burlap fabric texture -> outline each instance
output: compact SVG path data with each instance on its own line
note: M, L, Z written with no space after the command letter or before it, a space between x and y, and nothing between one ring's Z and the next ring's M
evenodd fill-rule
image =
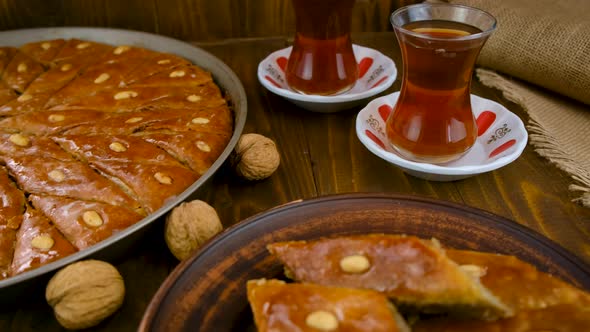
M468 5L485 10L495 16L498 22L497 29L484 46L478 60L477 76L483 84L502 90L506 98L522 106L530 116L528 126L530 142L538 153L568 173L574 180L570 189L581 193L576 200L590 208L590 0L450 0L451 3Z

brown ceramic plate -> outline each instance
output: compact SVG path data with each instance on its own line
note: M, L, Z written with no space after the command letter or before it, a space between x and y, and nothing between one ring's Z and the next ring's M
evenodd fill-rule
M423 198L377 194L348 194L305 200L278 207L245 220L221 233L190 258L181 263L165 281L151 302L140 325L139 331L255 331L246 295L246 281L250 279L282 277L282 267L278 261L269 255L265 247L269 243L278 241L312 239L324 236L378 232L385 233L404 233L427 238L436 237L446 246L514 255L581 288L590 289L590 268L579 259L552 241L514 222L480 210L456 204Z

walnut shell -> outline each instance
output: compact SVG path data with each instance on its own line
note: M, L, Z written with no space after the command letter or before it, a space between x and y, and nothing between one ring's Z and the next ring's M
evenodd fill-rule
M273 174L280 164L280 156L274 141L262 135L252 133L242 135L239 140L234 150L234 163L237 174L249 180L259 180L264 179Z
M194 200L190 202L185 202L174 208L166 218L165 231L165 240L171 252L177 259L182 260L190 256L190 254L198 248L205 242L223 229L222 224L214 208L205 202L198 200Z
M61 325L67 329L81 329L91 327L96 325L119 309L123 302L125 294L124 280L115 267L108 263L96 260L87 260L71 264L57 272L48 283L45 296L48 303L54 310L55 317Z

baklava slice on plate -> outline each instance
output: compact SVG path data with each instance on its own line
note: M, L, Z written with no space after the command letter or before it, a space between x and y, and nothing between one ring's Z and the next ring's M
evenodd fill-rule
M441 317L421 319L413 327L414 331L427 331L438 332L449 331L457 332L478 331L487 332L506 331L515 332L546 331L567 332L590 331L590 298L589 294L546 273L539 271L533 266L512 256L460 250L447 250L448 256L462 266L466 271L479 276L483 284L516 312L515 316L493 322L459 319L455 317Z
M288 283L278 280L259 279L247 281L247 295L258 331L263 332L277 331L288 332L346 331L353 332L369 331L374 332L410 332L406 324L385 296L375 291L367 290L294 283Z
M297 281L346 287L374 289L383 293L393 300L396 304L423 312L449 312L459 315L467 315L491 320L512 315L512 310L502 302L480 283L478 278L467 273L456 263L449 259L436 241L424 240L411 236L376 234L347 236L309 241L298 241L274 243L268 246L269 251L285 265L287 275Z

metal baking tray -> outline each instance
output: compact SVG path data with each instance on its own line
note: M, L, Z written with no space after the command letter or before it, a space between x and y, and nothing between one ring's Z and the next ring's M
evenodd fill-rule
M61 38L67 39L75 38L115 45L131 45L162 52L172 53L184 58L212 73L213 78L228 99L234 112L234 130L229 143L220 156L213 164L208 171L182 193L156 211L135 224L95 245L63 258L35 269L4 280L0 280L0 304L6 304L12 302L20 295L25 294L28 290L49 277L49 273L81 259L91 258L110 260L120 257L129 250L151 224L181 202L191 199L198 194L200 188L205 187L214 174L226 160L234 148L243 130L247 114L247 102L245 90L239 79L231 69L219 59L204 50L184 42L167 37L143 32L105 28L65 27L58 28L43 28L6 31L0 32L0 46L19 46L31 42Z

